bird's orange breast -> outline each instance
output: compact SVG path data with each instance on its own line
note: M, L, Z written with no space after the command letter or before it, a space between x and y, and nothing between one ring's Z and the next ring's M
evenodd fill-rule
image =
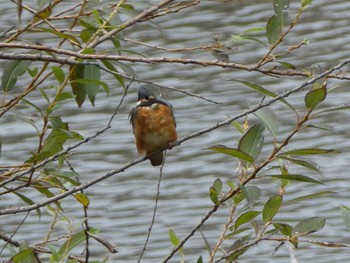
M169 106L157 103L151 104L153 105L138 108L133 123L134 132L136 140L136 144L138 152L147 154L159 149L167 147L171 142L175 142L177 139L176 127L175 121L172 110Z

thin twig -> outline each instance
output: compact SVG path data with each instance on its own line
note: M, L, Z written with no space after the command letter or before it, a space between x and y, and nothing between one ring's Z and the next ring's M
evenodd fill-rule
M175 147L176 147L189 140L195 138L219 128L231 124L233 121L250 114L264 107L269 106L275 102L287 97L292 94L306 87L320 79L350 63L350 57L348 59L329 69L309 80L292 89L288 90L273 98L264 102L264 103L235 115L212 126L192 133L180 139L168 147L169 149ZM79 186L74 187L62 193L56 195L43 201L27 206L11 208L0 210L0 215L21 213L31 211L64 198L83 189L85 189L116 174L120 173L137 164L146 160L148 156L145 156L128 162L118 169L112 170L106 174L91 180ZM32 170L42 166L47 163L54 160L60 156L66 154L77 147L104 132L111 127L107 126L106 128L98 132L94 135L62 151L42 162L23 172L15 178L8 178L12 181L21 176L30 173ZM187 241L218 208L220 205L215 205L203 218L199 224L186 236L164 261L166 262L184 245ZM223 201L228 200L231 196L227 195ZM167 149L167 148L154 152L154 154L163 150ZM0 188L4 183L3 181L0 185ZM232 191L230 194L234 194Z
M229 227L233 220L233 215L236 209L236 207L237 206L233 205L230 207L230 211L229 216L227 221L224 225L224 227L219 239L211 253L209 258L209 262L212 263L214 259L214 257L217 251L221 245L224 241L225 239L225 235Z
M268 52L261 58L256 67L260 67L266 63L267 61L268 63L268 58L273 51L274 50L275 50L278 45L281 44L284 39L289 33L296 24L299 19L301 14L304 9L302 7L298 12L296 16L286 31L282 34L280 36L277 40L270 48Z
M146 250L147 246L151 233L153 226L155 221L158 204L159 199L160 195L160 185L163 173L163 170L165 162L166 156L166 151L164 154L164 157L162 161L162 165L161 165L159 174L157 186L157 190L154 208L151 222L149 226L146 239L142 250L139 257L138 262L139 263L141 262L143 255Z
M240 191L239 187L228 192L223 198L219 200L219 204L215 204L207 213L195 227L182 239L179 243L168 255L162 262L164 263L169 261L178 250L184 246L184 245L196 232L211 216L212 214L216 212L220 205L220 204L225 202ZM340 69L345 65L350 63L350 57L348 59L337 65L327 70L304 83L296 87L281 94L273 99L271 99L260 105L260 107L265 107L270 105L274 102L286 97L293 93L298 91L307 86L311 84L333 72ZM241 184L245 184L251 180L254 179L257 173L270 162L270 161L281 148L276 147L270 157L264 162L260 166L256 167L254 171L251 175L241 182ZM281 143L280 147L284 147L294 135L297 131L297 128ZM307 119L310 112L298 123L298 126L302 125ZM258 110L256 106L253 110ZM231 118L230 118L231 121L236 120Z
M16 233L17 233L20 228L24 223L28 216L30 212L29 210L27 213L21 221L19 225L17 227L13 232L10 237L9 236L7 240L5 240L6 242L2 249L1 248L0 255L1 255L3 251L9 243L12 244L18 244L18 242L14 241L13 238Z
M14 181L23 176L32 172L50 162L55 160L59 157L68 153L80 146L94 139L105 132L112 127L111 123L115 117L119 110L123 102L128 91L129 87L132 82L130 82L130 83L126 88L124 91L123 95L115 111L110 118L106 127L98 131L94 134L75 144L66 148L66 149L46 159L40 163L35 165L33 165L28 169L5 180L4 180L0 183L0 187L2 187L9 183ZM8 175L6 174L11 174L11 171L3 174L1 175L5 177Z

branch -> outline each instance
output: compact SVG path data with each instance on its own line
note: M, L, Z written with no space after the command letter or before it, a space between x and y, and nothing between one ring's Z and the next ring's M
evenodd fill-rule
M138 15L134 17L123 23L116 28L110 31L106 34L101 37L96 39L87 46L87 48L93 48L100 44L106 40L109 39L119 32L123 30L140 21L158 10L168 4L174 1L175 0L164 0L155 5L150 8L145 10Z
M216 212L220 205L225 202L241 190L239 188L235 188L228 192L219 202L219 204L215 204L200 221L181 241L170 253L162 262L164 263L169 261L178 250L183 247L183 246L209 218L212 214ZM251 110L255 111L261 108L268 106L277 101L281 99L285 98L311 84L333 72L340 69L345 65L350 63L350 57L348 59L337 65L331 68L309 80L294 88L286 91L278 96L255 107ZM256 173L262 169L266 165L270 159L280 148L276 148L269 159L264 162L258 167L255 170L252 175L251 175L242 182L242 184L245 184L252 179L255 178ZM291 137L295 134L296 130L294 130L281 145L282 146L286 144ZM307 120L308 114L311 112L308 112L304 119L299 122L300 125ZM237 118L233 117L229 119L227 125ZM253 113L247 110L248 114ZM222 123L216 125L224 124Z
M153 213L150 225L149 226L145 242L139 257L138 262L139 263L141 262L143 255L146 250L154 223L155 222L156 214L158 206L158 203L160 195L160 185L163 173L163 170L165 162L166 157L164 154L164 156L161 167L160 168L159 176L158 180L156 196L155 201L154 210L153 208Z
M235 63L231 63L214 60L199 60L195 59L173 58L168 58L164 57L160 58L148 58L132 56L126 56L102 54L82 54L75 52L55 48L45 47L38 45L29 45L25 44L20 48L24 48L49 51L60 54L72 56L76 58L88 60L101 60L124 61L132 62L151 63L166 63L189 64L204 66L215 66L225 68L231 68L249 71L259 72L265 74L269 74L285 76L285 75L294 76L302 76L307 77L310 75L306 72L293 70L278 70L274 68L269 69ZM35 54L21 53L10 53L0 52L0 59L20 60L43 61L69 65L86 64L72 58L60 57L56 57L39 53ZM0 47L6 45L5 43L1 43ZM97 64L96 63L89 63L91 64Z
M98 131L94 134L77 143L74 145L68 147L64 150L48 158L40 163L37 164L32 166L28 169L5 180L3 180L0 184L0 188L9 183L14 181L19 178L27 174L29 174L33 172L37 169L43 166L52 161L56 160L57 158L70 152L81 145L86 143L99 136L112 127L111 124L114 118L117 114L119 110L119 109L123 102L129 88L133 80L134 79L132 79L129 84L126 88L122 97L116 109L112 115L106 127L101 130ZM4 173L0 176L5 177L12 173L10 172L6 173Z
M255 112L260 109L268 106L306 87L320 79L350 63L350 57L348 59L294 88L286 91L276 97L258 105L250 109L244 111L218 123L213 126L194 132L182 138L167 148L168 149L176 147L189 140L210 132L221 127L228 125L233 121ZM28 212L39 208L62 199L72 194L87 188L114 175L122 172L133 166L146 160L146 156L128 162L118 169L113 170L99 177L93 179L79 186L71 188L71 189L40 202L27 206L12 208L7 208L0 211L0 215ZM203 224L210 216L212 214L218 209L219 205L215 205L204 217L201 221L179 244L163 262L167 262L184 244ZM30 173L38 167L40 167L47 163L56 159L60 156L66 154L87 141L86 139L72 146L25 171L20 174L20 176ZM96 136L102 133L111 127L108 125L106 128L96 133ZM153 153L154 154L166 149L161 149ZM0 186L3 186L4 181ZM19 177L17 174L16 178ZM16 179L10 178L12 180Z

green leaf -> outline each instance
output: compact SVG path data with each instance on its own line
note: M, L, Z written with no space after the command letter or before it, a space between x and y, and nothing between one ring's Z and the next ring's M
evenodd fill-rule
M244 31L243 31L242 35L243 34L258 32L265 31L266 29L266 27L252 27L254 28L250 28Z
M308 92L305 97L305 104L308 109L312 110L321 102L325 100L327 94L327 90L325 86L320 88L314 89Z
M213 203L218 205L219 204L220 204L218 197L218 193L219 194L216 189L212 186L209 189L209 194L210 198Z
M63 83L65 78L65 74L61 67L56 66L52 66L51 69L53 72L55 76L55 77L60 84L62 84Z
M52 9L50 4L49 6L43 9L38 11L34 16L33 20L36 21L42 20L48 18L52 13Z
M288 13L289 4L290 0L274 0L273 3L275 14L276 14L281 25L282 28L285 25Z
M90 41L91 37L95 34L96 30L95 28L87 28L83 29L80 33L80 37L82 41L82 42L86 43Z
M51 28L38 28L43 32L49 33L55 35L60 38L65 39L76 45L80 45L79 40L73 36L62 32Z
M303 8L305 8L312 3L313 0L301 0L302 9Z
M302 236L305 235L315 232L321 229L325 226L326 221L324 218L316 217L311 217L300 222L294 227L293 232L294 235Z
M241 134L245 134L243 133L245 132L243 127L242 127L238 121L233 121L232 123L231 121L231 125L237 129L237 131L241 133Z
M102 62L107 68L108 69L113 72L114 73L112 73L115 78L124 89L125 89L125 87L124 78L119 74L117 73L119 72L110 61L106 60L102 60Z
M176 236L175 232L171 229L169 231L169 235L170 241L174 247L177 247L180 243L180 239ZM180 253L183 254L183 249L182 246L179 250Z
M62 92L58 94L56 98L58 102L59 101L63 101L65 100L74 98L73 94L70 92Z
M293 203L305 200L308 200L320 197L326 195L335 194L335 192L329 191L323 191L319 192L298 197L290 200L286 202L286 203L290 204L288 203Z
M84 70L84 72L83 81L87 81L84 84L84 86L86 90L87 95L91 102L94 107L94 104L95 98L99 88L99 84L95 82L98 81L100 81L101 73L100 74L100 69L95 65L85 65Z
M278 133L279 128L279 124L277 116L269 107L264 107L255 112L254 115L255 115L262 121L265 126L270 132L272 135L272 136L276 138Z
M83 230L81 231L76 233L68 237L67 241L61 246L58 252L59 254L63 255L67 255L67 253L77 246L82 243L86 240L86 235L85 230ZM88 230L92 232L92 233L98 231L93 229L92 229Z
M261 195L261 191L258 187L254 186L249 186L251 185L246 186L244 185L240 185L240 189L241 189L244 196L250 205L251 205L255 204L258 199L259 199Z
M283 223L273 223L273 226L280 231L283 235L288 236L292 236L293 227L287 224Z
M222 189L222 182L219 178L215 180L213 184L213 187L218 191L216 192L221 193Z
M275 195L277 196L272 196L265 204L263 210L262 217L264 222L266 223L271 222L274 217L280 208L282 204L283 199L281 195Z
M288 156L286 156L280 155L279 158L287 160L296 164L304 167L314 171L320 174L322 174L322 173L318 164L312 161L304 159L296 158L292 158Z
M279 95L275 93L268 90L257 84L248 82L246 81L235 79L231 79L234 81L239 82L261 93L266 96L274 98L278 96ZM285 99L278 100L286 105L295 112L295 111L294 107L289 104Z
M304 149L299 149L288 151L282 153L277 155L278 158L281 158L281 156L296 155L309 155L324 154L335 153L339 153L339 151L332 149L314 148L302 148Z
M31 205L35 204L35 202L31 200L31 199L24 195L16 191L13 191L12 193L18 196L21 200L25 202L26 204ZM39 216L40 218L41 216L41 212L39 208L37 208L36 211Z
M88 207L88 206L90 202L89 198L83 193L76 193L72 195L77 199L75 200L79 201L84 207Z
M89 99L94 107L95 98L100 85L105 89L107 95L109 95L109 86L104 82L100 80L101 75L99 67L95 65L86 65L80 64L78 65L72 66L71 71L72 72L70 78L71 84L78 106L81 107L87 95Z
M283 67L296 70L296 67L292 64L288 62L282 61L274 61L277 63L281 64Z
M341 212L341 214L344 224L349 231L350 229L350 208L349 208L345 206L341 206L340 208Z
M318 184L323 184L323 183L319 181L309 177L303 175L297 174L289 174L285 175L269 175L265 177L271 177L279 179L294 181L301 182L311 183Z
M234 236L244 232L253 228L247 227L245 228L241 228L237 230L236 230L229 234L225 236L225 239L228 239Z
M28 69L32 61L20 60L12 60L4 65L4 68L2 78L2 88L4 92L7 92L11 90L15 85L17 81L17 78L23 75Z
M32 248L22 249L18 254L14 255L11 259L11 262L16 263L38 263L38 259L37 261L34 251L34 249Z
M274 44L279 38L282 31L282 28L281 21L278 17L277 15L272 15L274 16L271 16L267 23L266 30L266 35L268 40L270 44Z
M218 199L218 195L221 193L222 189L222 181L220 179L216 179L213 184L210 188L209 191L210 195L210 199L211 199L213 203L217 204L221 204L220 203Z
M79 107L81 107L85 100L86 96L86 90L83 84L80 84L76 82L79 78L80 79L84 77L84 65L79 64L77 65L72 65L70 71L71 73L69 78L71 83L73 94L75 95L75 99Z
M259 123L251 127L243 136L240 140L239 144L238 149L239 150L249 155L255 160L258 156L260 153L263 146L264 139L263 132L265 128L263 124Z
M256 211L249 211L245 213L244 213L238 217L235 223L234 227L235 231L239 226L248 222L249 222L259 215L262 212Z
M232 148L227 148L226 146L222 145L214 145L216 146L211 146L206 149L208 149L221 153L223 153L230 156L238 158L238 159L252 163L253 163L254 159L248 154L240 150Z

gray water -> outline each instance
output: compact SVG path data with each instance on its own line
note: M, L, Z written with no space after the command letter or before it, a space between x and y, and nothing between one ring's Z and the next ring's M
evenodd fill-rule
M207 191L217 177L224 182L231 180L238 181L235 172L238 163L224 155L216 154L202 149L213 144L224 144L232 147L236 146L239 133L231 127L224 127L186 142L168 153L160 191L160 197L156 220L143 262L159 262L173 249L168 238L168 229L173 229L180 238L185 236L201 219L212 206ZM164 90L163 97L172 103L176 111L179 138L209 126L257 104L262 96L229 79L238 78L264 85L274 92L281 92L294 87L306 80L298 77L272 78L256 73L223 68L173 64L136 64L129 64L141 79L176 87L223 103L217 105L173 91ZM89 209L90 225L101 230L100 234L111 242L116 244L119 252L112 255L93 242L92 256L99 259L107 254L111 262L135 262L140 254L152 216L159 170L144 162L91 187L86 191L91 201ZM318 177L325 185L294 183L287 189L286 200L321 191L333 191L332 196L285 205L276 219L295 225L299 220L314 216L326 217L327 223L324 229L309 237L316 240L349 243L349 233L341 221L339 206L349 204L348 163L350 159L349 150L348 111L316 116L315 122L329 125L335 128L342 136L314 129L310 129L296 136L289 147L319 147L340 149L342 154L311 158L322 166L323 177ZM156 25L151 23L134 26L128 30L128 37L150 44L173 48L211 43L214 36L222 39L250 28L265 26L265 21L273 14L271 1L230 1L221 3L214 1L204 1L200 5L176 14L155 20ZM328 67L340 62L348 57L350 34L349 19L350 2L318 0L303 14L300 22L291 33L286 42L286 46L296 44L307 38L310 43L293 54L288 60L300 68L310 69L314 64ZM136 98L137 85L133 84L110 130L76 150L71 158L72 164L84 182L102 175L137 157L132 131L128 119L128 113ZM88 136L105 127L123 92L111 79L105 79L111 86L111 95L106 99L102 91L98 96L95 109L87 103L79 110L74 103L66 104L60 110L71 129ZM24 125L9 113L1 119L0 133L3 143L0 165L20 164L36 146L35 130L29 125ZM349 258L349 248L325 248L302 243L294 253L299 262L342 262ZM276 243L262 242L241 257L240 262L289 262L290 248L286 243L272 256ZM33 243L43 238L49 226L51 218L43 208L41 219L33 211L13 239ZM232 63L254 64L268 49L251 42L244 42L233 47L230 57ZM227 208L222 208L200 229L212 246L216 243L228 214ZM198 232L189 240L184 250L186 262L195 262L200 255L207 261L207 252L203 238ZM341 85L336 91L330 94L324 105L330 106L350 102L346 94L348 82L332 81L328 85ZM281 139L293 126L294 121L289 109L278 103L271 107L277 112L281 126ZM4 1L0 3L2 31L17 23L15 5ZM68 217L73 217L78 228L83 218L82 210L70 196L62 204ZM0 230L10 235L25 215L11 216L2 216ZM270 196L278 192L278 183L267 180L252 182L263 190L262 203ZM150 57L168 57L169 53L124 42L126 47L146 54ZM169 56L207 60L216 59L208 52L195 51L187 53L172 53ZM1 196L1 208L23 204L14 196ZM292 96L289 100L299 111L303 112L303 97L305 93L301 92ZM300 1L291 1L290 15L294 15ZM39 103L41 98L39 92L33 92L29 98ZM39 202L43 198L34 194L33 199ZM171 262L177 262L181 259L177 254ZM27 81L22 78L19 83L24 85ZM35 123L41 121L33 117ZM292 167L295 172L302 171ZM268 136L267 143L272 141Z

